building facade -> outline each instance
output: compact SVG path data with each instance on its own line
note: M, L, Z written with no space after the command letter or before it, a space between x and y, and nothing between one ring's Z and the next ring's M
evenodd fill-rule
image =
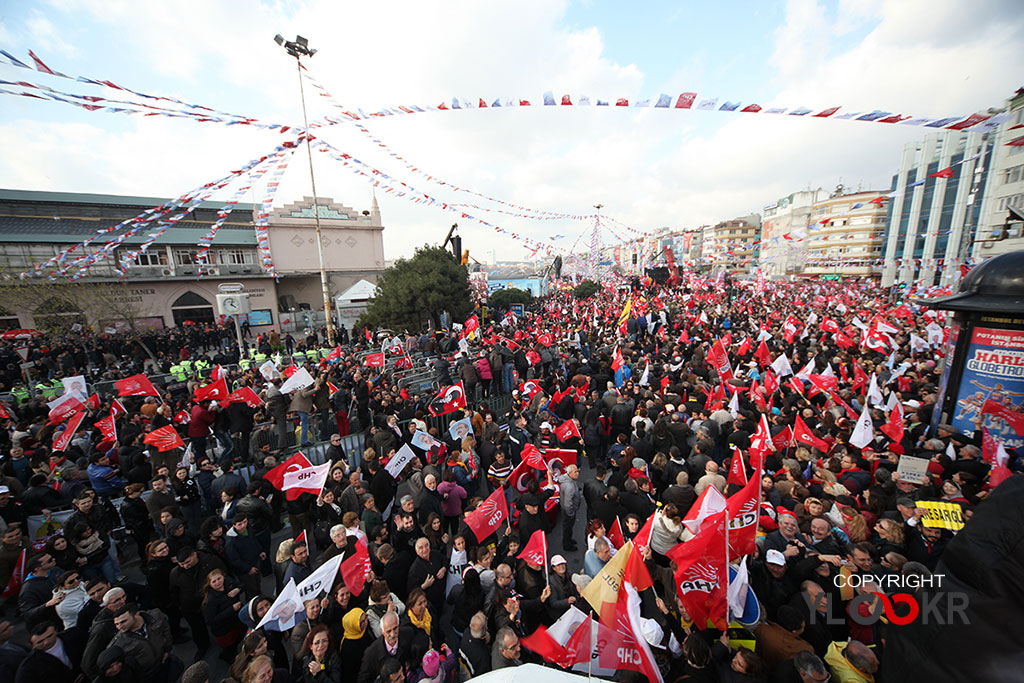
M719 223L710 229L710 253L705 252L705 257L710 257L713 270L721 268L733 273L742 274L749 273L756 269L759 256L759 244L761 237L761 216L757 213ZM705 230L704 247L708 247L708 231Z
M760 267L765 276L779 278L802 271L808 253L807 227L811 222L812 206L827 194L820 188L812 190L802 190L781 198L774 203L764 207L762 214L762 241L760 249Z
M1018 216L1024 215L1024 145L1021 140L1024 136L1024 87L1006 102L1005 110L1009 117L992 134L992 142L988 189L983 198L980 219L972 255L976 259L982 259L1008 252L1024 249L1024 222L1009 215L1012 207Z
M905 145L898 172L893 176L884 238L882 286L919 282L924 285L951 285L959 276L959 265L965 263L971 252L981 213L982 198L988 177L986 160L991 156L992 144L986 133L945 131Z
M810 208L810 219L816 230L810 231L804 241L806 245L806 262L802 274L839 278L877 278L881 276L882 239L886 224L887 209L885 196L889 190L877 190L848 193L840 184L827 198L815 202Z
M161 328L191 323L199 324L217 321L216 295L220 284L237 281L249 295L252 312L246 317L254 330L289 329L323 320L322 296L311 199L307 199L273 210L268 227L270 250L279 279L275 280L261 263L253 226L253 204L238 204L218 231L201 274L197 246L216 220L223 202L204 202L171 227L145 251L125 261L147 238L146 229L94 263L78 281L112 299L100 312L85 300L78 311L51 311L30 301L0 312L0 328L37 328L37 317L55 314L68 315L100 329L122 329L129 321L137 327ZM101 230L120 224L167 200L152 198L88 194L0 190L0 272L13 276L43 263ZM374 199L370 211L359 212L321 197L319 207L325 266L333 295L364 279L375 282L384 265L380 211ZM105 237L72 254L68 262L96 253L104 246ZM21 286L49 282L43 277L20 280Z

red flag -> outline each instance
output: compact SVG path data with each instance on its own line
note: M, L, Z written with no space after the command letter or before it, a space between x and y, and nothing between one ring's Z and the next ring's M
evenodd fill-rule
M613 372L616 371L624 365L626 365L620 348L616 347L611 368L612 367Z
M734 559L754 552L756 544L756 539L759 516L758 505L761 475L762 470L758 469L742 490L729 497L727 504L729 512L729 559Z
M897 443L901 443L904 433L903 411L900 404L896 403L895 407L889 413L887 422L879 428L890 440Z
M798 413L796 417L793 438L798 442L818 449L825 453L829 450L828 444L823 440L815 436L807 426Z
M199 387L195 390L193 400L196 402L207 400L222 400L227 398L229 394L225 379L221 378L205 386Z
M372 570L366 538L361 536L356 542L356 552L351 556L341 562L340 572L346 585L353 596L361 594L363 590L368 573Z
M869 382L869 377L860 365L854 362L854 380L851 389L854 393L858 393L859 389L867 387Z
M543 660L567 669L576 663L576 653L570 653L568 648L559 644L548 632L544 626L539 626L535 631L521 638L520 642L522 646L540 655Z
M115 419L112 413L106 417L93 424L100 430L103 435L105 440L116 441L117 439L117 433Z
M265 474L263 478L270 482L277 490L284 491L284 476L287 471L295 471L312 467L312 463L300 452L298 452ZM294 500L298 498L301 493L298 489L291 489L285 493L288 500Z
M365 358L365 365L369 367L383 367L385 364L385 354L382 352L368 354Z
M499 487L485 500L471 512L465 515L465 522L475 535L479 543L496 531L508 518L508 509L504 487Z
M325 359L328 363L333 360L340 359L342 355L342 351L340 345L338 345L329 353Z
M127 415L127 410L120 401L121 400L115 398L112 403L111 413L115 418L123 414Z
M716 515L710 520L713 524L704 527L700 533L688 542L677 545L669 551L668 555L677 565L675 580L680 601L697 628L704 629L710 620L716 629L726 629L726 593L728 584L725 558L726 550L724 530L725 512Z
M527 544L517 557L524 560L529 564L542 567L546 567L547 561L547 545L545 532L539 528L531 536Z
M368 327L365 330L365 337L367 341L371 341L372 340L372 336L371 332Z
M1014 431L1019 436L1024 434L1024 413L1021 413L1007 406L992 400L985 400L981 411L982 415L986 414L990 414L1006 422Z
M573 465L577 464L577 451L573 449L563 449L547 448L544 453L544 459L548 468L554 469L556 468L564 470L569 465Z
M476 316L474 315L465 321L464 328L467 335L475 330L479 329L479 323Z
M58 424L66 419L71 415L76 412L85 410L85 405L81 401L71 394L65 394L51 403L52 407L49 413L49 424Z
M687 330L683 329L676 343L684 344L688 344L690 341Z
M749 352L751 344L750 337L745 337L739 347L737 351L739 356L745 356Z
M239 402L244 403L250 407L255 409L262 405L262 401L251 387L246 386L236 390L226 397L226 403L230 403Z
M997 466L997 460L998 444L992 436L987 427L982 427L982 452L983 460L992 467Z
M180 410L171 420L175 423L184 424L188 424L190 421L190 415L186 410Z
M535 479L534 468L529 465L524 459L517 465L509 476L508 481L510 486L514 486L519 493L525 493L528 489L528 483L530 479Z
M543 456L535 445L529 444L525 444L521 452L522 460L530 467L536 469L547 469L547 464Z
M658 513L656 510L648 519L632 541L634 547L644 555L650 547L651 536L653 531L654 518Z
M537 340L539 344L546 347L550 347L552 345L553 341L551 334L546 333L539 336Z
M281 373L285 378L290 378L299 369L293 364L292 364L282 370Z
M617 550L622 549L625 544L624 536L621 527L620 521L618 516L616 516L612 525L607 534L607 540L612 543L613 547Z
M186 445L172 425L167 425L147 434L144 438L145 443L155 446L159 452L163 452Z
M75 413L67 423L61 435L53 441L53 451L63 451L66 449L78 428L84 419L86 412L80 411Z
M787 426L772 438L772 443L776 451L782 451L789 448L792 444L793 438L793 431L791 427Z
M766 394L770 397L778 390L779 382L777 375L770 371L766 371L763 377L763 381Z
M138 374L116 381L115 385L118 391L118 396L159 396L159 393L145 374Z
M582 438L574 419L570 419L561 423L554 431L555 436L562 442L574 437L577 438Z
M953 176L953 172L952 167L947 167L947 168L940 170L932 174L928 177L943 178L950 178Z
M748 481L746 467L743 462L742 454L739 450L734 448L728 475L727 483L735 484L742 487L746 485Z
M101 407L101 401L98 395L95 393L89 396L86 403L90 409L95 410L99 410Z
M293 540L297 543L301 542L308 544L307 537L305 529L304 528L300 534Z
M15 597L19 594L25 575L27 555L27 550L22 550L14 566L12 574L4 590L0 593L0 597L5 598L10 598Z
M527 401L531 400L536 394L541 392L541 385L535 380L528 380L520 384L519 390L525 397Z
M428 406L428 410L432 416L436 417L447 414L466 407L467 405L464 387L461 381L456 384L444 387L431 400Z
M771 358L770 353L764 340L762 338L755 352L754 357L762 368L767 367L771 362Z
M624 646L631 640L632 656L622 658L619 668L627 668L638 671L644 675L648 681L664 682L641 626L640 593L654 585L640 553L631 548L622 550L629 553L622 576L616 607L616 630L625 636Z
M708 357L723 383L727 382L733 378L733 374L730 361L726 350L721 339L718 339L712 347Z

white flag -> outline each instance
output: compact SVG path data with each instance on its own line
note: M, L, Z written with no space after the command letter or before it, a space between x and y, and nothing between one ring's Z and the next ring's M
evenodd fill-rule
M281 393L287 394L304 388L314 383L314 380L305 367L301 367L286 380L280 388Z
M691 533L695 535L700 532L704 521L708 518L726 509L727 503L726 499L718 490L714 485L709 485L698 498L700 505L695 518L691 519L684 519L683 523Z
M921 352L927 350L929 346L928 342L914 333L911 333L910 338L910 344L912 352Z
M739 411L738 392L734 392L731 400L730 400L728 408L730 413L734 419L734 420L739 418Z
M878 386L876 374L872 373L870 384L867 394L867 398L871 403L873 405L877 407L882 407L884 398Z
M771 363L771 368L773 369L780 379L788 375L792 375L793 373L791 366L786 355L782 354Z
M860 320L860 318L855 316L852 321L852 325L865 332L868 330L868 326L864 322Z
M291 629L295 624L295 615L305 610L293 579L289 579L288 583L284 586L280 594L256 627L256 630L264 626L267 630L284 631Z
M957 459L956 451L954 446L952 440L951 440L946 449L945 453L953 460Z
M323 489L331 466L331 462L327 462L321 465L285 472L283 479L283 490L286 491L293 488L300 488L306 490L314 490L319 491Z
M863 448L873 440L874 432L873 424L870 416L868 406L865 406L849 439L849 443L859 448Z
M809 376L813 373L815 369L814 358L811 358L808 362L796 375L797 378L809 381Z
M747 558L745 555L737 568L736 575L730 580L727 593L727 600L732 619L742 616L745 611L747 596L749 588L749 582L747 566Z
M928 343L934 346L937 346L941 344L944 336L943 329L940 325L933 321L926 326L926 329L928 337Z
M297 586L297 590L300 600L304 601L317 597L321 591L329 592L339 571L344 555L343 553L333 557L318 568Z
M642 375L639 381L639 386L647 386L649 383L649 379L650 363L648 362Z
M407 464L415 457L415 452L410 448L408 444L404 444L394 457L390 460L385 468L392 478L397 480Z
M885 406L885 409L888 413L894 409L900 408L900 404L896 396L896 392L890 392L890 393Z

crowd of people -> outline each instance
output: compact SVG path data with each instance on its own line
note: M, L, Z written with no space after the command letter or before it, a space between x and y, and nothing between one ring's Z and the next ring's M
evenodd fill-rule
M36 339L30 356L41 372L117 380L203 357L224 373L195 372L168 389L90 394L77 412L57 417L43 395L5 405L0 490L0 681L204 681L341 683L455 681L527 662L561 665L535 639L578 612L604 618L591 595L618 553L640 553L651 582L639 594L644 645L664 681L883 681L887 623L862 624L873 607L856 596L886 589L887 577L932 576L954 531L926 523L926 500L956 504L967 522L997 484L979 432L965 434L944 423L929 431L947 347L924 328L943 319L909 302L892 303L870 286L816 281L716 288L710 281L607 289L584 301L562 292L541 300L518 319L500 312L492 322L383 340L385 355L429 363L440 391L457 384L464 399L458 406L399 386L393 362L367 366L366 353L382 350L361 331L331 353L306 353L298 364L275 363L268 334L254 339L273 365L242 363L226 329L193 327L148 337L145 346L102 339ZM757 545L742 559L759 617L724 631L716 616L695 615L675 573L684 548L698 537L708 500L731 500L757 479ZM320 492L283 492L281 463L319 443L329 470ZM340 569L289 614L282 596L340 555L342 568L364 553L369 565L356 574ZM466 517L493 501L495 491L510 508L506 521L482 537ZM232 395L248 387L259 401L209 399L209 387L222 379ZM927 462L923 481L901 476L901 457ZM617 667L616 680L645 680L654 670ZM313 383L282 394L293 371L308 371ZM290 350L320 349L324 336L313 331ZM169 428L181 439L166 449L149 435ZM552 448L574 453L553 465L535 466ZM866 443L855 432L865 407L871 420ZM540 558L527 547L539 532L547 541ZM1017 471L1021 453L1009 448L1008 470ZM8 391L20 380L7 372Z

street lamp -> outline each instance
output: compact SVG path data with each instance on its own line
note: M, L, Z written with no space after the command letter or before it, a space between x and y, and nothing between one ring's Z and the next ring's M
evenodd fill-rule
M281 35L277 34L274 38L275 42L283 47L289 55L296 59L304 126L313 198L313 206L317 243L317 250L327 333L329 346L334 346L334 334L328 282L324 264L324 258L319 217L318 200L315 183L307 116L302 78L301 56L310 57L315 55L317 50L309 48L307 39L297 35L295 41L285 41Z

